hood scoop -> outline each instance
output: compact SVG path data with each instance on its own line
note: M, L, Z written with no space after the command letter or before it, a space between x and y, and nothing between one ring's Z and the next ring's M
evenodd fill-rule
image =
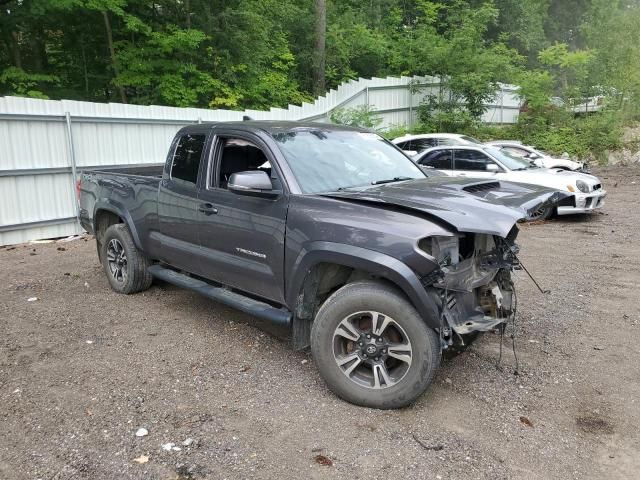
M464 187L463 190L469 193L475 193L499 189L501 184L498 182L484 182Z

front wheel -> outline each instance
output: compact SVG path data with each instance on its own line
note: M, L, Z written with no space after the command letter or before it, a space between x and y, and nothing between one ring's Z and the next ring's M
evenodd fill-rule
M366 281L349 284L339 289L326 300L318 312L312 327L311 346L313 357L321 375L331 390L340 397L356 405L384 409L400 408L411 404L424 392L431 382L440 363L440 342L437 333L426 325L418 313L405 296L394 288L377 282Z
M554 206L546 206L540 208L535 211L529 216L528 221L541 221L549 219L553 215L555 208Z

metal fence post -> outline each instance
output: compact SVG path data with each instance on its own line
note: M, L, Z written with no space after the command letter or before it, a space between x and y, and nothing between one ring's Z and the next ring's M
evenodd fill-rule
M78 199L76 191L77 173L75 153L73 142L72 128L71 123L71 116L69 112L65 112L66 133L69 156L70 164L71 162L72 178L72 189L74 201L75 209L75 215L79 226L80 224L80 216Z
M413 123L413 98L412 86L410 82L408 85L408 110L409 114L408 123L408 127L411 128Z
M370 106L369 99L369 89L368 85L365 89L365 104L368 111L369 104Z

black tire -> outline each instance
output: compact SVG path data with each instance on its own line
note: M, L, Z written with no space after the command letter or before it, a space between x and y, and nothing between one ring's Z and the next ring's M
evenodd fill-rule
M382 283L370 281L359 281L344 286L335 292L323 303L312 325L311 338L311 348L314 360L321 376L333 392L344 400L357 405L381 409L401 408L409 405L417 399L431 383L440 364L441 356L440 340L438 334L427 326L416 310L403 294L393 287ZM371 374L371 382L380 383L373 379L374 374L381 380L373 366L374 357L364 360L359 356L360 362L372 362L358 364L354 371L356 375L366 375L355 380L338 365L339 359L363 355L368 344L364 341L363 347L356 341L346 340L337 334L339 326L363 313L372 311L380 316L379 326L387 316L393 323L389 333L408 337L411 361L408 365L388 356L383 362L391 362L393 368L385 369L386 375L403 369L402 377L383 387L372 385L368 386L361 384L366 377L368 367ZM352 343L355 350L339 355L335 352L344 341ZM374 335L381 342L386 341ZM379 351L386 353L387 349Z
M528 220L529 221L541 221L546 220L552 217L555 211L555 206L547 206L540 209L532 214Z
M115 224L108 227L102 239L100 258L111 288L118 293L131 294L143 291L149 288L152 282L152 275L148 270L149 262L146 258L137 248L134 243L130 232L125 224ZM122 249L124 256L115 255L119 260L114 261L114 246L118 252L118 244Z

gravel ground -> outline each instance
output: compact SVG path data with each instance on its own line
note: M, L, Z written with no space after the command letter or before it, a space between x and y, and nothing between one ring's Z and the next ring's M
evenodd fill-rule
M510 340L506 336L501 368L496 368L501 338L488 333L465 352L445 361L433 385L413 407L397 411L379 411L356 407L335 398L322 383L308 353L292 352L282 332L269 331L248 316L167 284L159 284L142 294L124 297L111 291L97 259L92 238L66 243L23 245L0 249L0 464L0 479L44 479L335 478L474 479L637 478L640 467L640 354L638 344L640 328L640 208L640 169L617 167L598 171L610 193L603 213L522 226L520 237L521 259L549 294L540 294L522 271L517 273L519 300L516 340L519 374L514 376L515 362ZM149 431L147 436L135 436L141 426Z

